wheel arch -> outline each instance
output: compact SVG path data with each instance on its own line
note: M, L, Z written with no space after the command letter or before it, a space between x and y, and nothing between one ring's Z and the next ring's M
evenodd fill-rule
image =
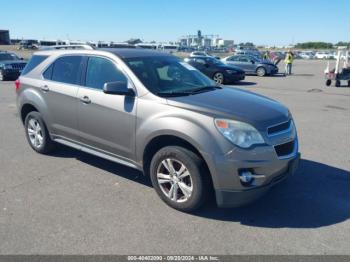
M174 135L167 134L163 134L152 138L145 147L142 158L142 165L145 176L149 176L149 170L151 161L155 153L161 149L167 146L178 146L186 148L194 153L203 161L204 167L208 173L210 180L211 186L213 186L213 182L211 173L208 165L205 158L198 148L191 143L187 140L181 137Z

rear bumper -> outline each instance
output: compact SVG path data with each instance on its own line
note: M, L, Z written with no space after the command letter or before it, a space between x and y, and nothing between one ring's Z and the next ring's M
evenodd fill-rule
M298 153L295 158L289 159L288 166L285 172L275 177L267 184L257 187L250 188L245 190L240 190L236 191L230 190L221 190L217 189L215 190L217 205L220 207L238 207L249 203L259 198L263 195L273 186L282 181L291 175L295 173L298 167L300 158L300 153Z

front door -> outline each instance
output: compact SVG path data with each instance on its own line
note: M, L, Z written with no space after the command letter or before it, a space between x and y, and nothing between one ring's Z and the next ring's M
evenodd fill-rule
M124 158L132 158L135 148L135 133L136 117L135 115L137 98L120 95L105 94L103 91L104 84L108 82L124 81L128 82L128 86L132 88L132 84L112 60L108 58L92 56L88 58L84 86L79 88L78 95L79 102L78 109L78 127L80 131L80 141L84 144L105 153L109 153Z

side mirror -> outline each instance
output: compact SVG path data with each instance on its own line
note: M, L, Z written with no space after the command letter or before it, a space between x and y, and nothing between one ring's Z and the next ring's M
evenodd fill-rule
M21 56L20 60L24 60L23 56L22 58Z
M210 64L207 63L203 65L206 67L207 68L211 67L210 66Z
M131 96L135 96L135 94L134 90L128 88L128 86L127 82L121 81L117 81L115 82L111 82L105 83L103 88L103 92L107 94L118 95Z
M252 62L250 63L255 64L255 61L253 60L250 61Z

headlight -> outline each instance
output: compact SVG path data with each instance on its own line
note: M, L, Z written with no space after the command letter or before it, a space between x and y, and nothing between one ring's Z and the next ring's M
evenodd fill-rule
M220 133L222 134L229 140L234 144L240 147L244 148L248 148L255 144L261 144L265 143L265 142L261 135L254 127L249 124L243 122L231 120L223 119L215 119L215 124Z
M238 72L234 70L227 70L225 71L229 74L235 74Z

